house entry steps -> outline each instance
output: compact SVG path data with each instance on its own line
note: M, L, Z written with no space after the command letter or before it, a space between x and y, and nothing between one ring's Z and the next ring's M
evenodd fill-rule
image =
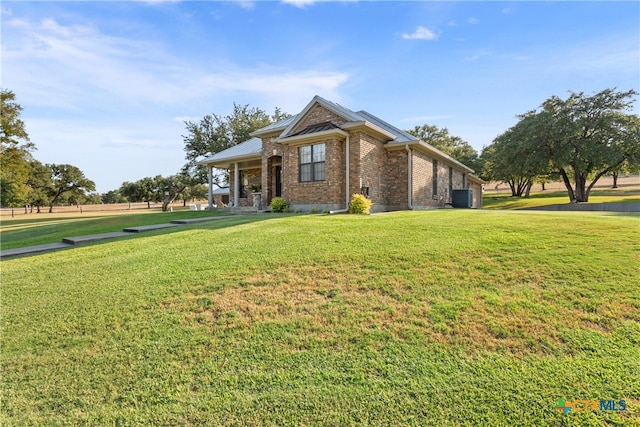
M234 217L238 215L224 215L211 217L190 219L174 220L169 223L134 227L128 227L122 230L124 231L63 238L62 242L4 250L0 252L0 259L5 259L15 257L42 253L71 248L83 244L122 237L135 235L143 232L177 227L181 225L185 225L222 219Z

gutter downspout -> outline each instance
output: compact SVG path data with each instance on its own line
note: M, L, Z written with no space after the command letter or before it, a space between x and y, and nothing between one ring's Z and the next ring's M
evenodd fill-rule
M345 160L346 158L345 167L345 173L346 171L345 181L346 185L345 190L345 199L346 197L345 204L346 208L344 209L330 211L329 214L346 213L349 211L350 195L349 196L350 180L350 162L349 151L350 135L347 135L345 142Z
M212 189L213 184L212 179L213 181L212 174L212 168L209 164L208 169L208 184L209 188L208 197L208 208L210 211L213 210L213 196L212 191L213 193L213 187Z
M408 173L408 209L411 210L413 209L412 198L412 151L409 147L408 144L405 144L405 148L408 154L408 163L407 167Z
M237 162L234 165L234 199L233 206L238 208L239 204L239 166Z

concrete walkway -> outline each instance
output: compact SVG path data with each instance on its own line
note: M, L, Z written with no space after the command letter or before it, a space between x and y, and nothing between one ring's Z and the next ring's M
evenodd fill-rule
M48 252L75 247L84 244L89 243L122 237L135 235L143 232L177 227L181 225L185 225L223 219L235 217L239 215L227 215L220 216L201 218L174 220L169 223L126 228L119 232L115 232L81 236L63 238L62 242L25 247L0 251L0 259L5 259L13 257L24 256Z

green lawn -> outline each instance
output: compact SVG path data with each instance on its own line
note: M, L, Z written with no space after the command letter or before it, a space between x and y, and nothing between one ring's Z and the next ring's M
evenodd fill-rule
M1 425L373 425L638 426L640 421L640 221L635 216L509 211L438 210L362 216L305 215L301 216L254 215L197 224L42 255L2 261ZM566 416L554 408L559 399L625 399L627 412L571 412Z

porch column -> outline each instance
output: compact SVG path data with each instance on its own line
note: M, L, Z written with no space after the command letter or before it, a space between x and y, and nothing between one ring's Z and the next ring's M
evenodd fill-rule
M208 209L211 210L213 209L213 193L212 195L213 189L213 185L212 168L209 164L208 167Z
M239 204L239 173L239 166L237 162L234 165L234 199L233 206L238 208Z

